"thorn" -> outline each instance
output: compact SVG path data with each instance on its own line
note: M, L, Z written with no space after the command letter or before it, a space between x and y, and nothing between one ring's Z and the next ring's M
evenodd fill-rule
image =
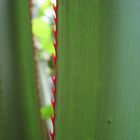
M52 91L54 95L55 98L56 96L56 87L55 87L51 89L53 90Z
M57 35L57 32L54 28L53 30L54 35L55 39Z
M54 101L52 99L51 102L54 110L55 104L55 98Z
M53 84L55 85L56 83L56 76L54 74L52 77Z
M52 58L55 65L56 65L56 56L53 54L52 53Z
M57 11L57 6L53 5L53 8L56 14Z
M56 51L57 45L54 41L53 44Z
M54 132L49 131L50 136L52 140L54 140Z
M54 127L54 123L55 119L52 115L51 117L51 120L53 124Z
M54 20L55 24L57 24L57 17L55 17Z

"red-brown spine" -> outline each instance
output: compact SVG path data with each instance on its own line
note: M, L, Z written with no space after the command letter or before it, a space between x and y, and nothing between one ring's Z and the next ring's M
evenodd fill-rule
M54 140L55 132L55 126L54 128L55 124L55 119L56 115L55 111L56 99L56 94L57 92L56 87L57 77L56 73L58 72L56 72L57 68L56 70L57 58L57 21L58 17L57 13L58 5L58 1L56 1L56 5L53 4L53 8L55 13L54 22L53 32L54 34L54 40L53 45L54 43L55 54L52 54L52 58L54 63L54 76L53 74L52 79L54 86L54 88L52 88L52 92L54 96L54 100L52 100L52 104L54 111L54 116L51 116L51 118L53 126L53 132L49 132L50 134L51 139Z

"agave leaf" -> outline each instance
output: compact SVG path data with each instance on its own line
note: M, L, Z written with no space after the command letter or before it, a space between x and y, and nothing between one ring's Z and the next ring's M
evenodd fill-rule
M40 117L38 104L37 99L36 80L35 78L33 49L32 42L31 26L30 21L29 1L27 0L22 1L16 0L12 1L8 0L0 0L0 15L1 19L0 24L0 43L1 41L0 50L0 91L0 95L2 95L2 105L3 103L2 109L0 112L0 127L2 127L1 122L2 121L4 125L2 132L0 131L0 139L2 136L5 132L4 139L0 140L42 140L42 136L40 122ZM3 113L4 119L1 118L1 113ZM0 104L0 110L1 106Z

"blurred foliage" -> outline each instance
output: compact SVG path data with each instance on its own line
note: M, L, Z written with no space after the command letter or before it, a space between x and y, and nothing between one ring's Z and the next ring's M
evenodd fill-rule
M54 115L54 111L52 106L50 105L51 106L43 107L42 107L40 111L41 111L42 118L45 119L49 119L51 115L52 117Z
M45 22L39 17L40 18L37 18L33 19L32 23L33 25L32 29L35 36L40 43L41 45L40 44L41 49L42 49L50 54L51 54L55 51L53 46L52 37L53 36L52 33L52 29L49 23Z
M47 0L44 4L39 7L39 16L43 16L44 15L44 11L47 9L52 8L52 4L51 0Z
M35 5L38 5L37 8L37 12L35 18L33 18L32 23L32 30L34 35L36 39L39 43L39 47L37 47L43 50L38 52L43 52L43 53L45 52L49 54L50 55L55 54L55 50L53 44L53 31L52 33L53 23L53 6L51 0L47 0L43 3L39 5L38 4ZM50 13L49 18L45 13L46 9L47 10L50 9L48 10L52 11L52 13Z

